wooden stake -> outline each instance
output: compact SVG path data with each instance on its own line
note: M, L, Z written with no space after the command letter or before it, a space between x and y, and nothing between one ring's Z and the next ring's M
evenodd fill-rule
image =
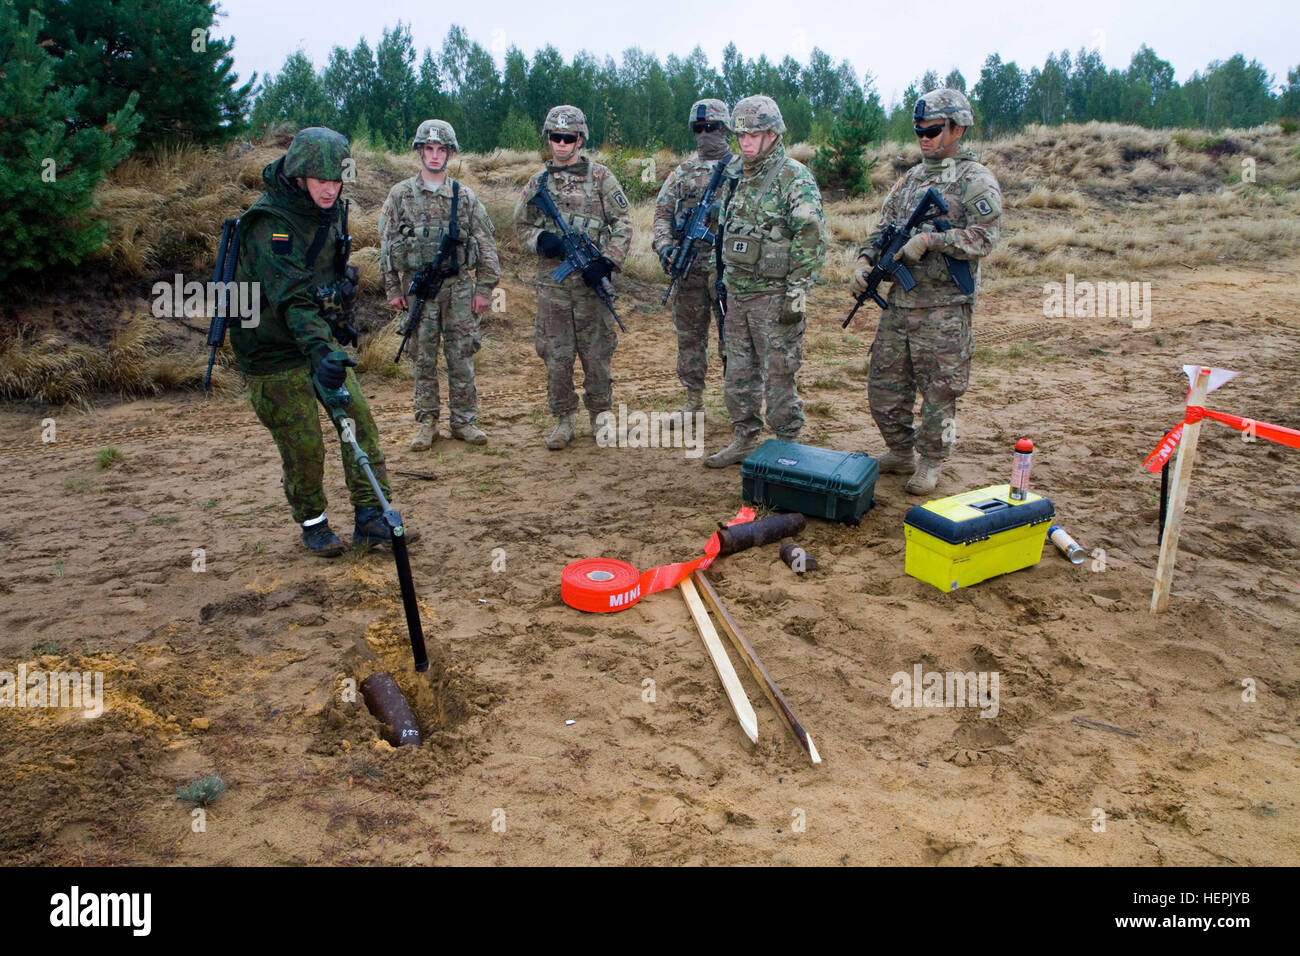
M703 603L691 579L687 578L682 580L679 586L684 599L744 732L751 742L757 742L758 728L756 715Z
M723 604L719 596L704 572L697 569L692 575L705 599L717 616L727 634L772 705L780 715L798 742L809 755L812 763L819 764L821 759L813 741L792 708Z
M1169 500L1164 534L1161 545L1150 608L1151 613L1161 613L1166 610L1169 602L1181 523L1186 503L1201 425L1200 421L1184 425L1181 439L1178 446L1172 479L1173 488ZM1196 376L1187 401L1188 406L1204 406L1211 372L1210 368L1202 366Z

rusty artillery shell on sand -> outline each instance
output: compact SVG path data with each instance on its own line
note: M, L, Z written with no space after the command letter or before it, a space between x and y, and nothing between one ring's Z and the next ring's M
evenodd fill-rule
M730 555L749 548L766 544L799 534L805 529L806 522L804 516L798 513L774 515L753 521L719 529L720 555Z
M383 738L394 746L414 745L419 746L422 740L419 728L410 706L394 678L389 673L375 673L366 678L360 685L367 708L385 727Z
M806 571L819 570L818 562L793 541L785 541L780 548L780 559L797 574L802 574Z

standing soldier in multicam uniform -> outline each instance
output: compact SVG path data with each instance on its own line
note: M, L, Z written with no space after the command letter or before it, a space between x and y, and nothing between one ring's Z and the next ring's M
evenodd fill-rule
M543 127L552 155L543 172L534 174L525 186L514 212L516 234L522 249L538 253L538 309L535 324L535 348L546 364L548 405L557 423L546 444L550 450L564 449L574 436L574 413L579 405L572 374L576 356L581 358L584 372L584 399L595 434L598 416L612 408L611 360L617 341L613 320L593 289L622 265L631 245L632 228L627 197L609 169L579 153L589 133L584 114L576 106L562 105L549 110ZM531 201L543 181L572 232L586 234L602 253L581 276L572 273L560 284L550 278L565 256L558 227Z
M692 105L688 121L697 141L697 154L678 165L665 181L656 200L653 247L666 273L670 272L681 242L686 220L703 196L719 163L730 159L719 193L712 197L714 201L723 202L734 188L740 173L741 160L730 153L727 140L732 120L724 102L716 99L703 99ZM712 315L714 294L712 275L716 268L715 249L700 243L690 272L679 281L673 312L678 344L677 375L688 394L681 410L683 417L702 411L707 367L707 347Z
M428 450L437 439L440 405L437 363L440 336L446 356L451 436L469 443L485 444L488 436L477 426L477 397L473 356L482 345L478 317L487 309L501 274L492 223L482 204L470 188L455 181L445 173L458 145L454 129L445 121L433 119L421 122L411 146L420 156L421 172L391 188L380 214L381 270L389 305L403 310L410 307L405 293L416 270L433 261L450 226L454 207L459 237L459 274L445 281L436 300L427 303L418 332L414 360L414 408L419 430L410 447L412 451Z
M990 253L997 239L1002 208L999 184L994 176L960 140L974 121L967 97L949 88L925 93L914 106L914 123L924 159L896 181L882 208L880 224L862 250L850 287L860 295L877 255L880 232L887 223L903 224L929 187L937 188L948 204L951 229L939 233L928 223L900 250L900 257L911 265L917 285L910 293L894 282L887 297L888 308L882 313L870 355L868 395L871 413L889 449L879 460L880 472L905 474L913 471L914 446L921 454L905 490L918 496L935 490L944 458L950 456L957 398L967 390L973 343L970 317L979 287L979 260ZM945 264L944 255L971 261L975 283L973 293L958 289ZM913 429L913 407L918 390L922 399L919 428Z
M757 447L765 400L767 423L778 439L796 441L805 422L794 378L801 364L806 317L806 299L821 269L825 252L825 219L816 179L804 165L786 155L782 142L785 125L776 102L767 96L751 96L737 103L731 116L739 141L743 163L742 179L725 208L721 237L727 294L725 398L733 429L733 442L704 461L709 468L737 464Z
M386 497L391 495L377 430L356 375L349 369L357 363L330 342L331 334L342 344L356 344L356 334L345 319L357 292L348 275L343 204L340 200L345 166L350 160L349 143L340 133L319 126L300 130L283 157L264 167L265 192L239 221L240 250L235 281L261 283L260 322L246 329L241 322L231 326L230 341L240 369L248 376L250 401L257 416L270 431L282 457L284 490L295 520L302 525L302 541L315 554L332 558L345 549L325 519L326 497L323 489L324 447L314 383L331 390L344 385L352 397L347 409L355 437L367 455ZM346 481L355 510L354 545L371 545L392 541L371 484L357 465L349 442L341 442Z

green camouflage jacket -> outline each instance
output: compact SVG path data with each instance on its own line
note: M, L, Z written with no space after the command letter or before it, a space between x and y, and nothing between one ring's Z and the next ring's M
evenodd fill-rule
M787 155L780 142L752 173L744 171L733 196L724 211L723 248L726 287L731 294L787 292L810 292L823 264L826 248L824 215L820 193L813 175L807 167Z
M892 222L901 227L912 213L927 189L933 186L941 193L949 207L948 220L953 228L940 234L941 244L923 256L919 263L909 268L918 284L911 292L904 292L900 285L893 284L886 299L891 303L906 308L922 308L951 304L973 303L980 290L979 260L989 254L997 240L1002 209L1000 187L993 173L977 161L969 148L962 146L953 157L941 160L925 160L910 169L894 184L882 208L880 221L859 253L874 260L877 252L873 245L885 224ZM970 260L975 281L975 293L967 295L959 291L950 276L943 258L944 253L955 258ZM934 227L927 223L921 231L934 231Z
M453 180L449 176L435 189L426 184L420 173L392 187L379 214L379 234L381 243L380 268L387 299L404 294L416 269L435 259L445 230L449 227ZM457 212L461 274L446 284L473 282L475 294L490 297L500 279L500 266L495 241L493 224L480 200L468 186L461 184Z
M696 154L677 166L664 182L657 196L653 222L653 248L657 256L680 242L675 231L702 198L720 160L706 160ZM741 158L734 155L712 200L721 204L725 202L730 191L730 180L738 180L741 173ZM713 260L712 254L698 254L692 271L700 272L711 268Z
M265 375L310 363L313 370L326 355L339 348L312 292L319 286L339 281L335 266L336 241L342 232L342 198L327 210L319 209L308 194L282 175L283 157L263 168L264 193L240 219L240 248L235 281L260 283L261 311L257 325L247 329L239 322L231 323L230 340L239 366L246 375Z
M611 171L606 167L583 156L574 164L560 168L548 161L545 169L549 172L547 188L572 231L588 234L600 251L620 269L629 251L633 230L627 197ZM559 233L556 224L530 201L535 196L542 172L533 175L523 189L514 211L516 236L521 247L531 253L537 253L537 237L544 231ZM558 264L555 260L538 257L538 282L544 285L556 285L549 275Z

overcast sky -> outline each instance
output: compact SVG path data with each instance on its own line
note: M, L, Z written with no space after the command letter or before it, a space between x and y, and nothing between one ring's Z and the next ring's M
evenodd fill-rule
M235 37L235 61L240 75L277 73L287 56L300 47L320 69L334 45L351 48L363 35L373 48L384 29L402 21L410 25L419 56L427 45L437 51L451 24L463 25L471 39L493 52L500 68L507 48L517 45L529 58L540 47L553 44L568 61L581 49L620 61L623 50L635 46L664 60L671 53L685 55L698 43L717 69L726 43L734 42L747 60L764 53L775 63L789 53L803 64L815 45L828 53L836 64L847 57L859 75L871 70L886 106L901 95L910 81L930 66L943 74L955 65L973 86L985 57L993 51L1027 69L1041 65L1049 52L1096 47L1110 67L1126 68L1133 53L1144 42L1172 64L1180 83L1215 59L1225 59L1238 52L1261 63L1280 84L1300 60L1300 4L1292 0L1138 0L1092 0L1061 4L1042 4L1016 0L984 0L979 4L932 0L926 3L846 3L827 0L760 0L750 3L698 0L609 0L605 2L547 3L501 0L497 2L442 4L404 0L221 0L220 34Z

